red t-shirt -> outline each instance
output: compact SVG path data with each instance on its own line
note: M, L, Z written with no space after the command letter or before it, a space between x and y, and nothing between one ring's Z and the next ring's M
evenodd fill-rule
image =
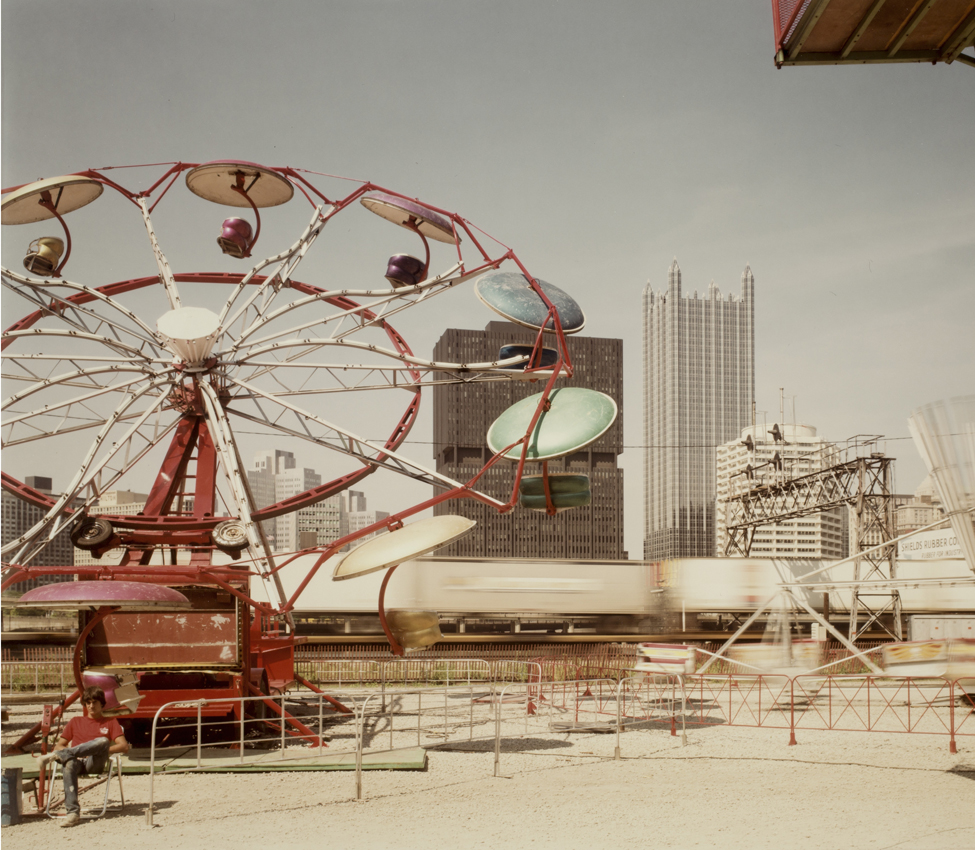
M108 738L112 742L124 734L120 724L115 718L103 717L98 721L85 716L79 716L71 719L66 726L60 736L70 742L70 746L77 746L100 737Z

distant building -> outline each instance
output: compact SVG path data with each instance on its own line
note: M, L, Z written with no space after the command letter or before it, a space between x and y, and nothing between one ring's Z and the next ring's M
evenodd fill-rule
M294 515L297 526L298 544L301 549L326 546L341 536L342 493L327 498L307 507L299 509Z
M743 429L739 438L719 446L716 452L716 554L723 557L728 541L729 498L760 483L773 484L821 471L837 461L835 445L818 436L815 427L800 425L779 425L779 431L785 442L774 442L764 427ZM846 505L833 509L758 527L755 532L750 551L753 557L840 560L849 554L849 514Z
M46 511L4 491L2 495L2 521L0 525L0 534L4 546L25 534L46 515ZM75 550L70 540L70 524L29 561L29 566L73 566ZM9 592L19 594L43 585L73 580L74 575L50 576L35 577L11 586ZM52 478L38 476L28 476L23 480L26 485L46 495L52 495Z
M930 473L919 486L912 496L895 496L895 510L896 532L898 536L923 528L937 521L945 518L945 512L942 506L938 492ZM946 525L946 529L950 530L950 526Z
M517 507L505 514L472 499L455 500L435 506L435 515L458 514L478 521L472 532L436 554L498 558L626 559L623 543L623 472L617 464L623 449L623 355L621 339L569 336L569 350L575 373L568 385L597 390L613 398L620 410L615 424L595 443L566 457L548 462L550 472L580 473L590 476L592 505L571 509L554 516ZM434 427L434 455L437 472L464 483L478 473L491 456L485 438L492 423L514 403L544 389L541 383L507 381L433 385ZM536 332L507 322L493 320L484 330L446 329L434 348L433 359L444 362L472 363L496 360L502 344L534 344ZM505 502L511 497L515 465L506 461L495 464L478 482L477 488ZM529 464L526 473L539 474L541 465Z
M737 438L743 428L751 424L755 392L754 369L754 278L748 265L742 275L740 297L733 294L724 299L712 281L703 298L682 296L680 269L675 259L669 268L667 291L655 295L648 281L643 300L644 342L644 487L645 533L643 558L652 560L681 557L704 557L714 555L716 523L715 447Z
M361 491L349 490L261 523L273 552L283 553L308 548L326 546L353 530L358 530L390 515L384 512L367 510L365 496ZM322 476L312 469L298 467L294 453L280 450L268 450L256 453L252 469L247 470L249 485L257 507L262 508L292 497L322 483Z
M103 492L95 505L88 511L91 516L109 515L120 516L133 516L139 514L144 508L149 495L147 494L126 490L117 490ZM122 548L116 548L108 551L100 558L96 558L90 550L75 548L74 562L76 566L113 565L119 563L123 552Z
M247 471L248 482L257 508L264 508L299 494L322 483L321 475L308 468L298 468L295 456L292 452L277 450L264 450L255 455L253 467ZM337 524L331 521L337 505L336 501L324 501L263 522L262 527L273 552L290 552L328 542L330 532L337 531Z

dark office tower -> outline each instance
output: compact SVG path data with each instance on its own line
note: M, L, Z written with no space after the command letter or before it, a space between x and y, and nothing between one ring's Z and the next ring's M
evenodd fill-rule
M715 447L739 436L743 428L751 424L754 396L754 278L748 265L741 276L741 295L723 298L712 281L704 298L681 296L681 271L675 259L669 270L667 292L654 295L649 281L644 291L644 462L645 560L715 555Z
M616 422L598 441L581 451L549 463L549 472L570 472L590 475L592 498L591 506L569 509L555 516L518 507L501 516L492 508L470 499L454 500L436 507L435 514L460 514L478 520L472 533L436 553L461 557L583 559L626 559L623 549L623 473L616 462L622 451L623 373L622 340L572 336L568 338L570 355L575 371L572 380L561 379L556 386L571 386L595 389L613 398L620 408ZM543 389L543 383L507 381L434 386L434 448L437 472L464 483L476 474L491 456L486 444L486 434L493 421L514 403ZM535 332L500 320L488 324L484 331L448 329L435 346L433 357L440 362L473 363L496 360L501 346L509 343L534 344ZM488 471L477 487L505 502L512 494L515 464L502 460ZM540 474L541 464L527 464L528 474Z

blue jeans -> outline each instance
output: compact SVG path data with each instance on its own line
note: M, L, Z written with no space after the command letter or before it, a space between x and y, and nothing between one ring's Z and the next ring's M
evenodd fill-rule
M83 775L99 775L104 772L109 756L110 740L105 737L100 737L82 744L57 751L56 760L62 764L66 812L80 813L78 798L78 778Z

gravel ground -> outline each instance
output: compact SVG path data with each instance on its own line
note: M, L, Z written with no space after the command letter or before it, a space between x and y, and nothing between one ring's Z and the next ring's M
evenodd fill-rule
M931 850L975 848L975 739L959 739L959 754L951 755L946 736L801 731L798 746L788 747L788 731L716 726L689 729L686 747L662 727L627 731L621 738L622 760L614 760L616 735L548 732L505 741L498 778L494 776L493 741L454 744L451 750L429 750L427 771L368 771L363 774L363 800L357 803L354 772L174 775L156 778L155 827L146 826L147 776L125 776L126 812L65 830L49 819L33 818L2 831L6 849L45 850L54 842L63 847L246 848L285 843L290 848L319 848L324 844L342 848L532 848L536 850L613 847L832 848ZM36 707L16 709L12 723L4 726L7 741L39 712Z

